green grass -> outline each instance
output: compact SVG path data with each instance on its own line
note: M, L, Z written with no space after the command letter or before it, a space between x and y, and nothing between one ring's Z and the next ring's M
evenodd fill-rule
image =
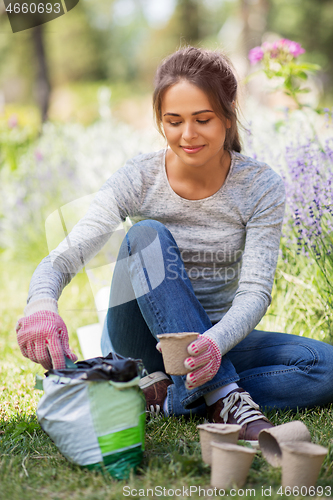
M118 481L105 474L86 470L69 463L57 450L51 441L42 431L33 415L21 414L0 423L1 436L0 491L1 498L22 499L78 499L95 500L123 498L123 488L126 486L132 490L145 490L158 487L169 489L202 487L208 490L210 486L210 467L202 462L201 457L198 432L196 426L202 421L198 419L189 420L161 417L148 421L146 431L146 448L143 461L136 474L131 476L128 481ZM274 423L279 424L295 419L301 420L308 426L314 442L328 446L330 450L323 465L318 485L323 487L332 485L333 473L332 469L333 451L331 443L333 436L331 424L333 413L333 407L323 409L307 411L294 415L287 413L277 413L269 415ZM269 465L260 454L257 454L251 467L247 481L242 489L252 489L256 491L256 498L261 498L261 489L272 486L273 498L286 498L277 494L281 479L281 470ZM192 498L201 498L193 493ZM135 498L136 494L129 497Z
M193 492L195 488L210 488L210 467L202 463L197 426L203 419L161 418L149 420L146 427L146 447L143 461L136 474L132 474L128 481L118 481L103 473L85 470L67 461L40 427L35 416L36 407L42 392L33 388L36 373L43 375L43 368L22 357L16 342L15 325L24 308L30 277L39 259L24 261L13 260L9 254L3 253L1 257L0 276L3 285L0 294L1 319L0 336L1 361L0 374L0 500L45 499L97 500L129 498L209 498L209 492L205 495ZM320 337L327 333L323 304L316 287L317 274L300 260L299 269L294 269L281 261L275 283L273 304L261 324L261 328ZM313 442L329 447L329 451L322 468L317 484L323 487L333 485L333 404L327 407L302 411L296 414L289 412L271 412L267 415L276 425L296 419L303 421L308 426ZM79 354L79 347L75 332L77 327L97 321L91 290L85 274L79 274L65 290L60 300L59 311L68 326L71 348ZM257 454L251 467L247 481L243 488L234 498L245 498L247 489L255 490L256 496L252 494L251 498L263 498L262 489L272 487L269 498L278 499L296 496L278 494L281 478L281 469L271 467L261 455ZM187 493L192 485L191 497L173 495L167 490L187 488ZM162 491L158 489L145 494L146 490L160 487Z
M283 251L287 257L286 261L279 259L272 293L272 303L257 328L268 331L283 332L312 338L331 343L333 339L332 320L332 312L329 306L331 290L327 290L327 285L324 277L313 260L301 255L296 256L282 244Z

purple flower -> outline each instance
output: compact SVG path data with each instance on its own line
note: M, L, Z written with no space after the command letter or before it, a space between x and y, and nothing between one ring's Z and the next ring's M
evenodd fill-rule
M258 46L250 50L248 56L251 64L255 64L261 60L262 60L263 56L264 56L264 52L262 48L263 47Z

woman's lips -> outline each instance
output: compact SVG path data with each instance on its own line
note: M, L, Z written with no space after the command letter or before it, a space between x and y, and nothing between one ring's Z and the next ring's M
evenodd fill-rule
M202 146L191 146L193 147L186 146L182 146L180 147L184 150L183 151L189 154L193 154L198 152L202 150L204 147L204 145L200 145Z

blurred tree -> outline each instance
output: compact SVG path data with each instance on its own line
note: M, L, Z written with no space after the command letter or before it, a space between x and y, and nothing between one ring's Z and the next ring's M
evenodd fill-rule
M84 5L88 21L98 36L98 49L101 60L103 63L103 70L106 77L112 81L134 81L138 75L138 56L144 42L149 35L150 27L147 19L144 13L144 6L145 0L114 0L110 2L109 0L83 0Z
M240 0L241 17L243 24L243 49L246 55L247 55L250 49L261 44L263 35L267 27L267 18L269 11L269 0Z
M72 10L67 14L49 23L24 31L13 34L2 2L0 2L0 28L1 32L0 43L0 85L4 92L5 102L37 103L41 110L41 118L46 119L50 88L68 82L82 79L89 80L101 80L106 79L107 75L100 48L102 44L102 34L90 21L86 2L82 1ZM100 0L94 0L96 4Z
M52 84L56 86L71 82L82 80L90 81L106 79L107 75L103 54L104 34L94 22L91 16L90 3L85 1L80 1L78 5L67 14L45 26L45 40L50 71L50 76ZM100 9L100 0L94 0L96 10ZM108 6L112 5L112 0L108 0Z
M231 0L82 0L67 14L45 25L40 33L33 30L12 34L3 4L0 0L0 85L3 89L6 101L32 102L33 87L39 86L39 98L43 96L42 115L46 116L48 86L55 88L73 82L83 82L108 80L111 84L115 82L129 82L136 91L152 86L153 75L161 59L183 45L189 44L211 48L220 48L239 61L246 71L248 51L273 33L278 36L294 39L302 44L307 51L307 60L321 64L329 79L333 77L333 60L330 53L333 42L333 0ZM164 23L161 15L155 16L157 11L166 12ZM325 88L330 88L328 79Z
M187 44L195 45L198 41L200 37L200 29L199 6L199 0L178 0L177 5L174 16L171 21L176 23L176 27L178 24L179 34L185 40Z
M1 34L0 41L0 87L3 93L5 102L16 101L24 101L32 90L32 83L34 76L34 68L31 62L33 58L33 47L31 34L25 31L13 34L5 9L4 3L0 1L0 30Z
M31 30L31 35L34 43L36 62L35 93L36 100L39 106L42 122L46 121L47 117L50 98L50 93L51 89L50 85L48 68L46 58L44 39L44 25L39 25Z
M139 73L141 79L151 86L153 78L156 68L162 59L180 47L188 44L201 47L205 47L213 49L221 49L227 52L233 52L234 47L230 37L220 37L221 28L226 24L231 17L240 17L240 10L238 0L178 0L175 4L175 8L173 13L169 20L162 26L153 26L149 33L141 50L138 55Z

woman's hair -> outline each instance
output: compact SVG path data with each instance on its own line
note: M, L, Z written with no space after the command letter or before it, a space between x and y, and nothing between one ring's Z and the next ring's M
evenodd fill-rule
M237 81L228 58L221 53L192 47L187 47L177 51L165 59L161 64L157 70L155 78L155 88L153 96L153 108L156 122L159 132L164 136L162 128L162 118L161 109L163 96L167 89L182 80L185 80L201 89L208 97L212 105L217 116L222 120L229 119L232 126L226 131L226 136L224 148L227 150L241 151L241 146L237 124L236 104L237 94Z

